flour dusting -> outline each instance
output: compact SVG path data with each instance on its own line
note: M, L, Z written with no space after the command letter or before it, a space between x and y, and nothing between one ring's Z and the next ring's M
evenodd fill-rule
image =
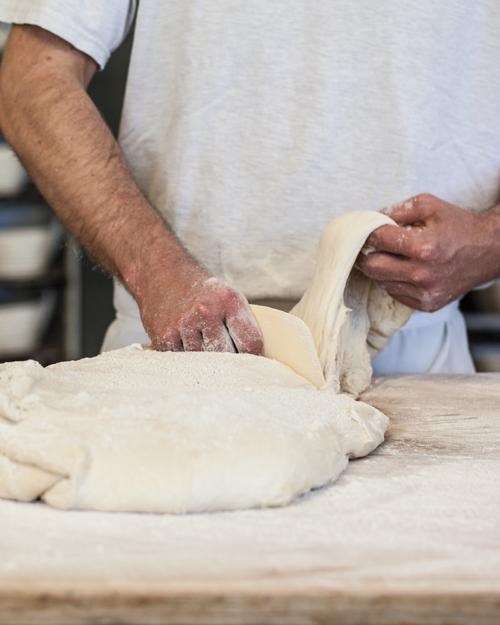
M26 501L40 496L54 507L123 511L178 512L284 505L297 495L335 479L345 467L349 458L365 455L382 442L388 419L377 410L331 391L321 391L283 364L258 356L225 353L185 352L157 352L149 346L134 345L93 358L50 366L45 369L35 363L10 363L0 366L0 495ZM31 476L25 476L25 464L31 465Z

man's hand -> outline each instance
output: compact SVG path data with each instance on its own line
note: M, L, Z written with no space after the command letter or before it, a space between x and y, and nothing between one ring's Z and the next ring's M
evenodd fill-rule
M15 150L36 184L60 219L102 265L123 282L139 304L144 325L156 349L177 350L237 351L261 354L262 348L260 333L244 297L232 287L217 280L193 261L137 187L118 145L85 91L97 67L92 59L62 39L38 27L26 25L13 25L3 59L0 74L0 125L7 140Z
M483 212L469 212L428 194L421 194L382 211L393 219L399 226L384 226L374 231L365 243L378 252L359 256L355 265L396 300L413 308L427 312L434 312L476 287L500 276L500 206Z
M246 298L232 286L216 278L190 259L180 258L158 259L154 273L146 272L141 288L136 290L136 298L140 307L142 321L154 348L160 351L196 351L241 352L261 355L263 346L261 335L255 320L249 308Z

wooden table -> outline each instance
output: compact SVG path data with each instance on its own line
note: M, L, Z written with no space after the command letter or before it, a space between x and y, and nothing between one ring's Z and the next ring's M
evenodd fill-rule
M500 374L481 374L474 376L406 376L379 378L363 399L388 413L392 423L384 445L367 458L353 461L337 483L315 491L282 508L178 516L56 511L44 505L0 501L0 624L133 624L220 625L239 624L348 625L393 624L487 625L500 623Z

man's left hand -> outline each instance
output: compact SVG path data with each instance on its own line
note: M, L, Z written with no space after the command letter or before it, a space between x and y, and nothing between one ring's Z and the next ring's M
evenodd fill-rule
M428 194L421 194L382 211L393 219L399 226L383 226L374 231L365 243L377 252L358 256L356 266L396 300L413 308L427 312L434 312L476 287L500 276L500 206L481 212L467 211Z

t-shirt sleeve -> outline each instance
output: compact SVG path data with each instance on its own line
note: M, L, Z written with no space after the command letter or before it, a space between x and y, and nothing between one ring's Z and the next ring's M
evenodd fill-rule
M135 13L137 0L2 0L0 4L0 20L4 31L12 24L29 24L41 27L66 40L78 49L92 57L102 69L105 65L112 51L117 48L125 37L132 23Z

